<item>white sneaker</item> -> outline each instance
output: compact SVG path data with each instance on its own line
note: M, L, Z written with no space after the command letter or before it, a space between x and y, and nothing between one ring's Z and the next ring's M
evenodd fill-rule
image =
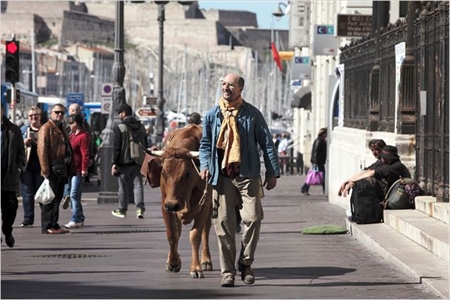
M84 222L77 223L72 221L68 222L70 223L64 225L65 227L65 228L69 229L73 229L82 228L84 226Z

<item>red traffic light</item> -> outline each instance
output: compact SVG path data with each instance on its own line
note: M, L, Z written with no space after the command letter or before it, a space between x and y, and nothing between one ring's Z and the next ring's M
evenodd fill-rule
M19 49L20 42L14 40L12 41L6 41L5 46L6 50L5 61L5 80L14 84L19 81L20 63L19 65L20 47Z
M6 48L7 52L12 53L10 54L14 54L16 53L18 49L18 44L17 46L16 42L9 42L6 44Z

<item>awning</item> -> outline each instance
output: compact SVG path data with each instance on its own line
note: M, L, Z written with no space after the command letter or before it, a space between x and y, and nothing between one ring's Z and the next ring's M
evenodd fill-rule
M303 87L302 87L297 91L293 94L293 99L291 102L291 108L298 108L311 109L311 87L309 86L305 86Z

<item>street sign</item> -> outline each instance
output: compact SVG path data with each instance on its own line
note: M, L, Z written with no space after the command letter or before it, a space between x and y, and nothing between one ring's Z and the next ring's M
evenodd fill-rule
M66 101L67 109L71 104L75 103L79 104L83 110L84 104L84 94L82 93L67 93L66 96Z
M372 15L367 15L345 14L337 14L336 28L337 28L336 32L336 36L355 37L363 37L371 34L372 30Z
M156 116L156 114L155 109L148 107L141 107L136 110L136 115L140 117L144 117L148 116L148 117L152 116Z
M101 100L101 113L104 114L110 114L113 108L113 104L112 97L102 97Z
M310 57L306 56L295 56L291 64L291 77L293 80L304 79L310 79L311 77L311 61Z
M111 97L113 92L113 84L111 83L103 83L102 86L101 95L102 97L106 96L107 97Z
M314 30L313 35L314 33L313 50L313 55L333 55L333 56L337 54L337 50L339 47L340 39L334 35L335 31L334 25L314 25Z

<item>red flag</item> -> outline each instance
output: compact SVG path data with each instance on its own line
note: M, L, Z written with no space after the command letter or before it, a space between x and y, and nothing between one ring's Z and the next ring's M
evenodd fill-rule
M271 41L272 54L273 58L277 65L280 71L282 71L282 66L281 59L279 55L278 51L274 43L272 42Z

